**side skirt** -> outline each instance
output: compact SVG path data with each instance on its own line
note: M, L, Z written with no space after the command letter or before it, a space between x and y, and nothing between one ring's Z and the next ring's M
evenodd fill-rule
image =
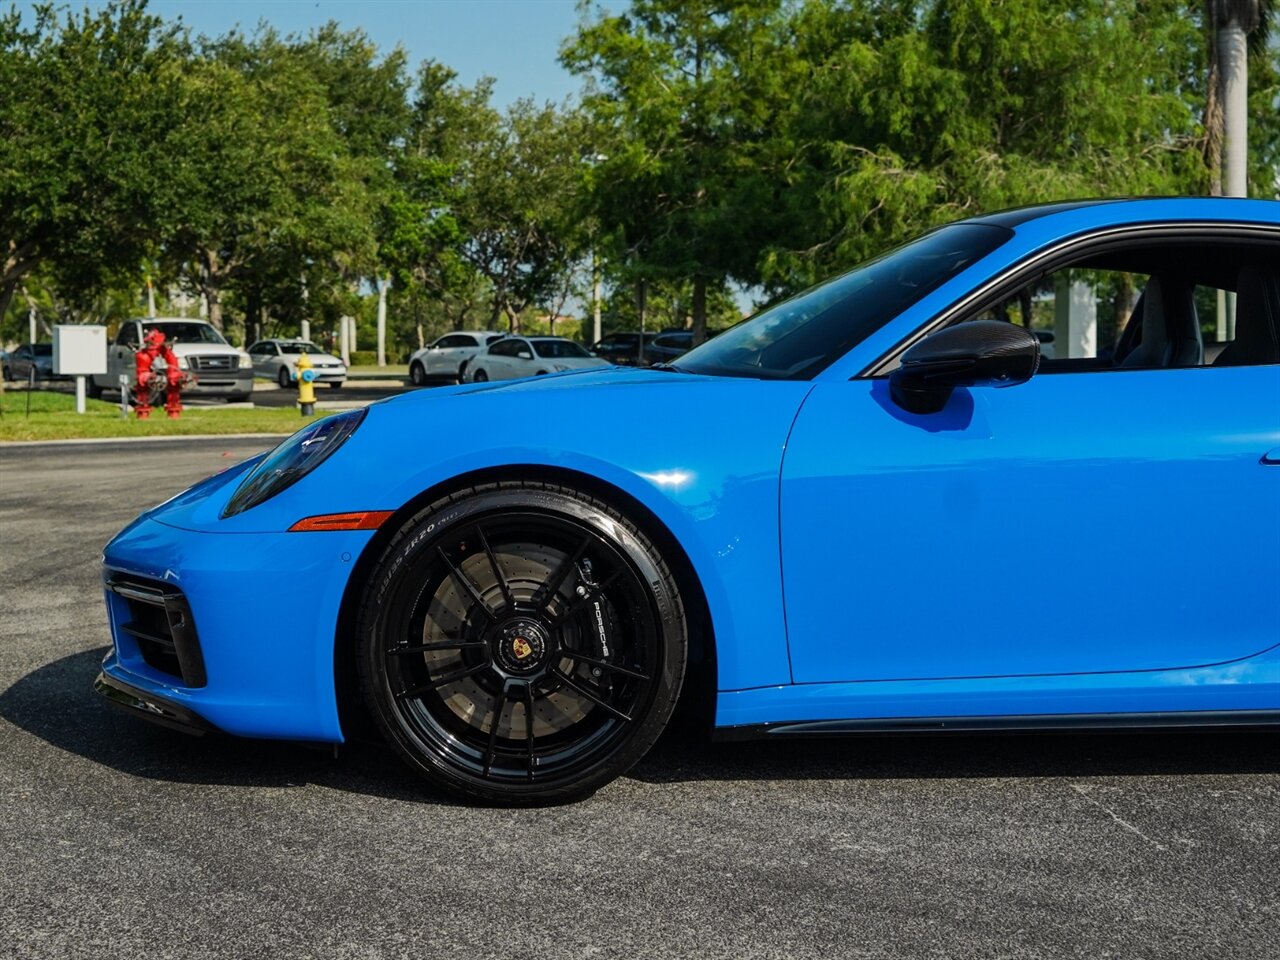
M753 724L713 728L712 739L718 742L762 739L775 737L814 738L849 736L978 732L989 733L1107 731L1117 732L1182 728L1211 728L1280 727L1280 710L1243 710L1239 711L1200 711L1153 713L950 717L828 720Z

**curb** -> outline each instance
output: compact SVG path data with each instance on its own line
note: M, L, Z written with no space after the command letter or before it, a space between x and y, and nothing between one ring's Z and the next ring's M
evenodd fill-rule
M268 439L277 440L286 438L291 434L249 433L229 433L227 434L196 434L129 437L112 437L23 441L0 441L0 449L58 446L80 446L125 443L141 443L256 439Z

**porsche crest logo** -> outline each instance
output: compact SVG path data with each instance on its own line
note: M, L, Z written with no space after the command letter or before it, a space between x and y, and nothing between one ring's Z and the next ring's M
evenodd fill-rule
M533 650L529 642L523 637L517 636L512 641L512 652L517 660L525 660L532 654Z

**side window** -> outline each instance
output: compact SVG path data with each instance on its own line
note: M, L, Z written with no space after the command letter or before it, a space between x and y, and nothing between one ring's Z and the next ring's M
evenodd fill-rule
M115 345L137 347L139 342L136 323L130 321L122 324L118 332Z
M455 334L444 337L439 343L439 347L448 349L464 347L471 347L475 345L473 340L469 337Z
M515 351L511 348L515 341L507 340L502 340L490 346L488 351L490 355L497 356L513 356Z
M1041 373L1057 373L1125 369L1152 369L1280 363L1280 251L1268 246L1207 239L1199 243L1176 242L1134 247L1086 257L1078 263L1043 274L999 295L964 320L997 320L1021 325L1031 331L1041 343Z

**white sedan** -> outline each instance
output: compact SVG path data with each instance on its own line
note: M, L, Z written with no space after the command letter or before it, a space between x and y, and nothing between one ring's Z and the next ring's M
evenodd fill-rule
M497 341L476 356L467 367L465 379L470 382L514 379L571 370L611 366L608 362L594 356L578 343L559 337L526 337L510 336Z
M288 388L296 379L296 365L299 357L305 353L310 358L315 374L315 382L327 383L334 388L341 387L347 376L347 368L340 358L327 353L309 340L268 339L256 342L249 349L255 375L275 380L283 388Z
M487 346L503 338L504 334L494 331L460 331L444 335L431 344L415 352L409 359L409 373L411 382L416 386L422 386L428 383L450 383L462 381L467 364Z

